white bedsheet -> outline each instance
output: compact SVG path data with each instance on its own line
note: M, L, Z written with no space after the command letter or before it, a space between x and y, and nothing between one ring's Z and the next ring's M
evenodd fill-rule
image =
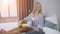
M1 28L7 31L11 30L17 27L18 27L18 23L16 22L12 22L8 23L0 23L0 30ZM60 34L60 32L57 31L53 29L46 27L44 27L43 30L46 34Z
M1 28L7 31L11 30L17 27L18 27L18 23L16 22L11 22L7 23L0 23L0 30Z
M60 32L50 28L46 27L44 27L43 30L46 34L60 34Z

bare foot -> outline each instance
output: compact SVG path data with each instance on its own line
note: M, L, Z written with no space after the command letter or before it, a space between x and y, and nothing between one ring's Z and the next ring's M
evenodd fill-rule
M6 34L7 31L6 31L2 29L1 28L1 33L4 34Z
M1 33L1 28L0 31Z

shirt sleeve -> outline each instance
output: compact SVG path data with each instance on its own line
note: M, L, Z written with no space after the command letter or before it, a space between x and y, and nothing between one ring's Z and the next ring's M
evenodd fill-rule
M43 29L44 25L44 20L43 15L39 15L38 24L38 28Z
M30 14L25 18L23 19L28 22L29 21L31 21L31 14Z

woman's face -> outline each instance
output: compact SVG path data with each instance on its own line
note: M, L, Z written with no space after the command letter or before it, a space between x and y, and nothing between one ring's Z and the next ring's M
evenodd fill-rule
M38 13L40 8L39 5L40 4L34 4L34 6L33 11L37 13Z

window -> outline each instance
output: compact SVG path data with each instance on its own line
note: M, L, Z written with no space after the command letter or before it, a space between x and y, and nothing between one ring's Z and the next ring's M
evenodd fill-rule
M17 21L18 20L18 16L17 5L16 0L0 0L0 22L6 22L13 21Z

